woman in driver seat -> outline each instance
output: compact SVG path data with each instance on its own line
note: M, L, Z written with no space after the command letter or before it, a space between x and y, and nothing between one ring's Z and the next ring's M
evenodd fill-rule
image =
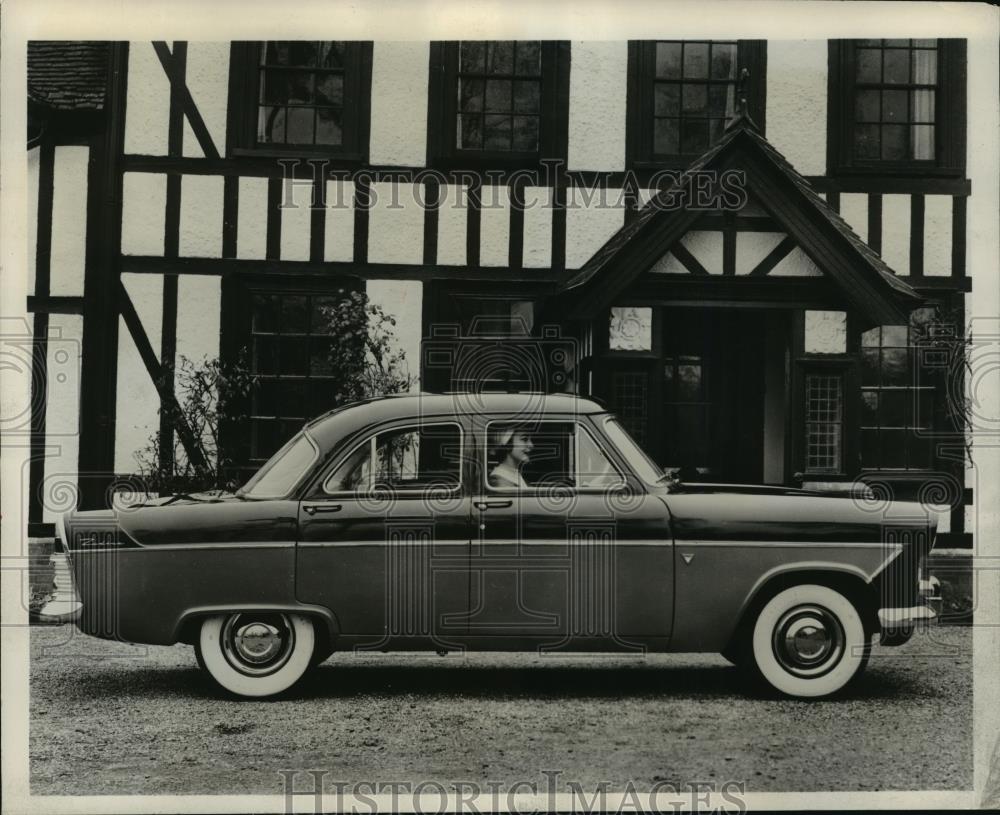
M521 472L522 467L529 462L534 445L531 435L524 427L510 426L491 431L490 450L490 460L495 463L489 474L490 486L502 488L525 488L529 487Z

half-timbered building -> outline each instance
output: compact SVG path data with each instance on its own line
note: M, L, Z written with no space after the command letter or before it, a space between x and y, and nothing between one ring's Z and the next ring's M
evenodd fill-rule
M154 432L189 434L169 422L177 360L248 355L257 378L247 428L229 442L240 465L253 468L306 420L332 407L321 350L336 341L337 327L318 318L324 298L359 290L396 318L395 336L420 387L430 390L525 389L575 391L604 399L660 462L703 479L845 489L860 477L909 496L936 485L943 545L971 546L966 514L972 502L955 349L980 278L997 272L966 263L967 220L977 187L996 180L977 176L977 111L966 105L969 77L996 57L952 38L819 41L447 42L232 42L31 43L29 50L30 310L35 340L30 526L40 532L66 504L105 505L115 479L136 471L135 454Z

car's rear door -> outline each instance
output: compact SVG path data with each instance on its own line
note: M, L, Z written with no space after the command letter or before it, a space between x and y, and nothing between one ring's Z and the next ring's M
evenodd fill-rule
M339 622L340 633L363 647L448 646L449 627L463 627L468 598L469 499L462 474L466 434L459 420L436 418L383 425L341 455L299 504L296 582L298 600L330 607Z

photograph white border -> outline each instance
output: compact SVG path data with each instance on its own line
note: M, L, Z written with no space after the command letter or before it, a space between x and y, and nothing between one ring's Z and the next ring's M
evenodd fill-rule
M338 39L419 40L498 38L617 40L655 37L660 27L672 37L755 37L773 39L824 39L868 36L967 37L970 57L995 69L969 74L969 177L976 179L968 209L968 267L993 270L992 286L983 285L980 273L967 316L1000 337L1000 240L1000 191L981 179L1000 179L999 9L985 4L881 2L690 2L587 0L541 3L524 0L441 0L344 2L241 0L133 2L44 0L6 0L0 16L0 122L2 181L0 208L0 325L26 318L26 211L26 41L33 39L152 40L317 39L326 29ZM11 565L24 561L22 543L26 527L26 502L17 487L28 450L4 442L2 449L2 621L2 762L4 811L13 813L202 812L284 812L282 796L30 796L28 786L28 617L20 602L22 573ZM974 785L981 792L987 779L1000 725L1000 439L975 445L979 484L975 500L978 515L977 564L981 566L974 632ZM749 809L964 808L978 806L976 792L913 792L853 793L747 793ZM13 415L30 402L28 375L0 369L1 415ZM1000 367L999 363L978 386L979 414L1000 418ZM296 811L313 812L313 796L296 798ZM546 798L518 797L519 803L547 808Z

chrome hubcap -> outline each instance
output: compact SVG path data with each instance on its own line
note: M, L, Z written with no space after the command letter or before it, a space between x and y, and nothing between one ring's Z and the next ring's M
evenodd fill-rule
M773 647L776 658L785 669L798 676L813 677L822 675L833 669L843 656L845 636L842 626L834 615L825 608L815 605L802 605L794 608L785 613L774 628Z
M281 668L290 657L294 644L294 632L290 622L285 614L243 613L231 615L224 625L221 642L223 652L228 662L237 670L247 675L258 676L270 674Z

